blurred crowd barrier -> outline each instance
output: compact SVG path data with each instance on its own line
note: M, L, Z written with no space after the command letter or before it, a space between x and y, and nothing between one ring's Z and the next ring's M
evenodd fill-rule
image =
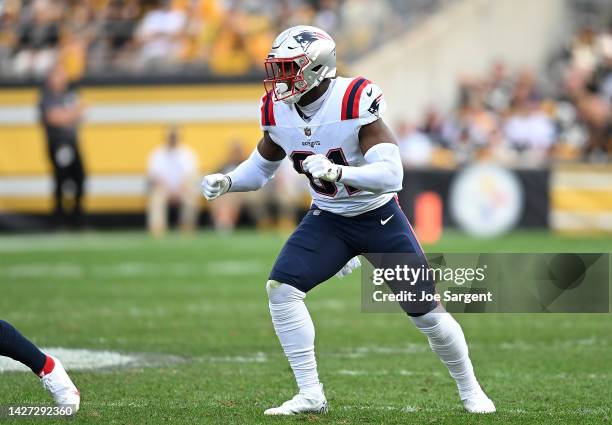
M258 126L258 100L262 90L260 84L231 84L231 85L83 87L80 91L82 102L87 105L80 131L80 145L87 176L83 208L92 225L105 224L98 217L140 217L137 221L111 220L112 225L141 224L150 205L151 185L157 173L153 155L167 142L169 129L176 128L180 135L180 144L188 148L194 159L189 161L189 174L197 174L190 183L195 187L198 177L208 172L227 172L245 158L262 135ZM470 155L448 143L436 142L426 128L412 128L408 138L401 127L397 132L405 166L405 180L400 199L411 219L415 219L419 197L424 193L435 193L442 205L440 220L444 226L457 225L457 218L452 215L451 193L453 184L462 170L472 164L495 164L501 168L512 170L521 188L520 202L516 203L509 194L504 181L488 175L480 176L473 185L474 191L462 197L478 207L477 218L480 224L495 220L495 213L517 208L518 217L514 225L525 227L550 227L559 231L577 232L612 231L612 167L606 162L583 164L579 155L572 161L550 157L545 161L525 161L521 155L533 155L528 148L508 146L514 161L500 161L498 156L488 154L486 146L476 145ZM0 205L0 229L26 229L38 226L37 221L26 221L24 217L48 217L53 211L53 178L44 133L36 106L40 96L36 89L0 90ZM309 201L306 180L293 171L288 161L265 191L245 195L237 194L213 205L196 196L196 210L208 212L215 227L221 231L232 231L245 211L247 220L264 228L271 228L276 221L269 208L287 219L280 226L289 228L300 210L307 208ZM428 151L430 161L420 161ZM493 114L487 109L482 113Z
M399 196L401 205L413 223L417 232L425 242L435 242L436 232L433 240L427 240L428 230L439 224L444 227L458 227L477 236L496 236L518 227L523 229L548 228L559 233L597 235L612 233L612 164L556 163L544 167L502 166L494 162L481 160L452 169L432 168L409 168L405 170L403 189Z
M127 87L83 88L80 92L83 101L87 106L83 123L80 128L81 144L85 166L89 176L87 180L88 194L85 200L85 209L91 212L118 211L142 211L146 203L145 192L149 156L165 139L169 124L180 126L182 142L191 147L199 159L200 171L220 169L229 154L231 143L236 140L243 144L246 151L250 151L261 137L257 122L258 101L262 90L259 84L242 85ZM51 172L43 130L39 124L39 114L36 107L40 96L36 89L0 90L0 116L2 120L0 143L0 174L3 178L1 201L2 208L14 211L50 211L52 200L48 197L51 181Z
M555 168L555 173L551 176L550 185L550 201L551 205L550 224L551 228L562 232L587 233L599 235L612 233L612 166L608 164L564 164Z

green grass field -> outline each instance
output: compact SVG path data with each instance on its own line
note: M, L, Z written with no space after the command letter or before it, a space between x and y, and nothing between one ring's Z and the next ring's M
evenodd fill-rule
M265 287L266 275L286 237L272 234L239 233L228 238L204 232L189 240L173 235L159 242L142 233L109 233L0 236L0 317L14 325L41 346L113 351L141 358L140 364L71 373L82 394L81 410L73 423L155 424L160 423L188 424L205 423L232 424L271 423L404 424L570 423L599 424L610 421L612 394L612 315L550 314L458 315L467 337L478 377L498 408L498 414L472 417L462 411L452 378L405 316L398 314L361 314L359 274L341 280L334 278L310 293L306 301L316 326L319 370L331 406L328 415L287 418L265 418L262 411L289 398L296 392L293 377L274 333L269 317ZM539 233L519 233L493 241L473 240L457 234L449 234L440 243L425 250L459 252L612 252L611 239L570 239ZM0 405L47 405L50 401L33 374L21 372L0 372ZM51 420L39 419L32 423L45 423Z

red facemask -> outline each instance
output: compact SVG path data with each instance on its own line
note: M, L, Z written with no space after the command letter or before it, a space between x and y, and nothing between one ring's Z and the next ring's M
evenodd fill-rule
M276 101L284 100L293 96L296 94L305 92L308 86L303 76L303 70L311 61L303 54L298 56L290 58L267 58L265 61L265 68L267 77L264 81L264 87L267 93L272 92Z

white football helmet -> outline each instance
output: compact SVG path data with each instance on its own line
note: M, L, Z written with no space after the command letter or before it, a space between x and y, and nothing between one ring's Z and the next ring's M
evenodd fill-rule
M326 78L333 78L336 74L336 58L335 43L331 36L322 29L312 26L301 25L287 29L277 36L265 62L267 77L263 82L267 93L273 92L275 100L281 100L287 103L296 103L304 94L318 85Z

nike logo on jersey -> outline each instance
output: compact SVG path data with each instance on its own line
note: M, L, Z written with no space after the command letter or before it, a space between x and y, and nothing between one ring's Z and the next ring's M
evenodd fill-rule
M366 93L369 98L371 96L373 91L372 86L368 92L366 92Z
M380 221L381 225L383 225L383 226L393 218L394 214L391 215L391 216L384 220L382 218Z

